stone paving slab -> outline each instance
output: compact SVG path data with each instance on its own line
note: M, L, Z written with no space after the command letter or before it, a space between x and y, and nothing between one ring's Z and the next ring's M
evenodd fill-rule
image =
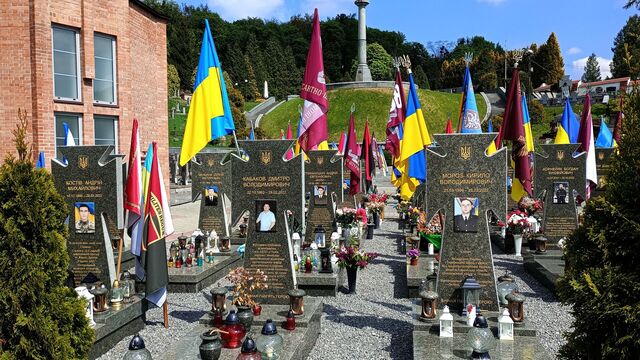
M543 285L551 291L555 292L555 285L559 277L564 276L565 266L565 262L562 258L562 252L559 250L549 250L543 254L537 254L533 252L528 252L523 254L523 262L525 270Z

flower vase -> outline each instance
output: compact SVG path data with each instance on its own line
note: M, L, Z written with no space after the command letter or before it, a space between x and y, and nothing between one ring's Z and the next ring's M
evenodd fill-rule
M207 331L200 335L202 342L199 347L200 358L204 360L218 360L221 354L222 345L219 333L217 332L211 333Z
M522 240L523 235L521 234L514 234L515 251L515 255L517 256L521 256Z
M378 229L380 226L380 214L376 212L373 212L373 217L374 229Z
M240 321L240 324L244 327L247 332L250 331L251 325L253 324L254 316L251 307L247 306L237 306L237 315Z
M348 266L346 268L348 284L348 293L351 294L355 293L356 289L357 271L358 270L357 266Z

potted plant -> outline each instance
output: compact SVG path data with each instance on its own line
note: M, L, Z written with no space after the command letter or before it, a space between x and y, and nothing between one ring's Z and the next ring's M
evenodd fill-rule
M366 268L370 262L378 256L378 254L374 252L364 252L356 247L348 246L340 250L336 255L338 259L337 264L340 268L346 268L348 280L349 289L348 293L355 293L356 288L357 270Z
M264 272L258 269L254 270L249 270L243 267L239 267L230 271L226 277L233 285L233 300L232 304L236 306L238 310L238 316L242 325L249 329L253 321L253 311L256 311L260 306L254 299L253 290L267 289L268 285L266 284L267 276Z
M417 265L418 261L418 259L420 256L420 251L417 249L411 249L407 251L407 255L410 259L410 265L413 266Z

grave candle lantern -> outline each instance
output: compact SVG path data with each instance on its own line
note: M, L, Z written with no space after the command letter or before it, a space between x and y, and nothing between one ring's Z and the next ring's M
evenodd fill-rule
M285 329L290 331L295 330L296 326L295 317L292 310L289 310L286 317L286 321L284 323L282 327Z
M122 294L125 300L125 301L129 299L131 295L130 292L129 282L131 277L129 272L125 271L122 275L122 280L121 284L122 290Z
M222 237L221 238L221 251L226 252L230 251L230 240L229 236L224 236Z
M292 234L293 246L294 255L300 258L300 254L301 244L300 245L301 239L300 234L296 232Z
M511 319L515 322L522 322L524 319L524 310L523 305L525 298L522 294L518 293L511 293L506 296L506 300L508 301L508 305L507 305L509 312L511 315Z
M110 297L110 302L113 309L119 309L122 304L123 298L123 293L118 280L114 280L111 290Z
M138 333L132 339L129 344L128 351L124 354L123 360L151 360L152 356L148 349L145 348L144 342L142 338Z
M240 322L235 310L231 310L225 321L225 324L220 328L221 332L222 343L224 348L237 348L241 346L242 340L246 334L244 326L240 324Z
M87 290L86 286L80 286L75 288L76 293L77 292L78 296L83 298L87 300L86 315L86 316L89 320L90 324L91 327L95 326L95 323L93 319L93 313L94 295L93 295Z
M243 220L243 224L242 222L239 226L240 232L239 237L243 238L247 237L248 223L248 217L244 217Z
M473 276L468 276L463 283L461 287L463 295L463 306L462 315L465 316L467 315L467 305L470 304L474 306L479 310L479 299L481 290L481 286Z
M426 290L433 291L435 292L436 291L437 281L437 275L435 271L432 272L432 273L427 276L427 284L426 282L427 287Z
M498 320L499 324L498 330L499 332L499 340L514 340L514 323L510 316L508 309L505 308L500 316Z
M321 252L320 260L321 264L321 268L320 273L333 273L330 250L328 249L322 249Z
M547 251L546 246L547 242L547 238L544 236L540 234L539 234L535 237L536 243L536 253L544 253Z
M108 292L106 288L98 287L91 290L90 291L91 294L94 295L94 305L93 303L94 309L93 307L94 312L98 313L103 312L107 310L107 294Z
M218 287L210 290L212 297L212 312L215 313L218 309L222 313L226 313L227 309L226 308L226 302L227 288L223 287Z
M472 359L490 359L489 352L491 350L495 347L495 339L492 332L488 327L487 321L482 314L478 314L474 322L473 327L468 331L466 342L467 347L474 349L471 355Z
M290 308L294 315L300 315L304 314L304 297L307 293L303 290L299 289L291 289L288 293L290 301Z
M182 235L178 237L178 240L180 249L182 249L186 247L187 239L188 239L187 236L183 235Z
M322 248L325 247L326 241L326 232L321 224L314 229L314 241L318 248Z
M178 247L176 243L177 242L172 242L170 248L170 256L171 258L176 259L178 255Z
M443 309L442 314L439 319L440 328L439 337L453 337L453 316L450 314L449 307L445 305Z
M436 309L438 296L436 292L432 291L425 290L419 293L421 300L421 311L420 320L428 320L436 318Z
M282 351L283 345L283 340L282 336L278 334L276 326L271 319L267 319L267 320L262 329L261 333L262 335L257 339L256 344L258 350L262 355L264 359L278 359Z
M261 354L257 350L255 342L249 334L242 344L241 352L235 360L261 360L262 358Z
M511 293L518 290L517 286L513 278L509 275L505 274L505 275L499 277L498 280L497 290L499 299L501 305L507 305L508 303L506 299L506 296Z

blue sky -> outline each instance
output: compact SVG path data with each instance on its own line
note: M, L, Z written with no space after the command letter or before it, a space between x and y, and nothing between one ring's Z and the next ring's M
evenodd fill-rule
M540 44L546 40L551 32L556 32L564 59L566 72L575 80L582 75L587 57L593 52L598 56L603 77L609 74L608 63L612 57L611 49L614 38L629 17L639 11L622 9L626 0L412 0L371 0L367 10L367 25L381 29L403 32L409 41L417 41L425 44L430 41L454 41L459 38L480 35L509 49L527 46L533 42ZM314 7L318 7L321 18L332 17L339 13L356 13L357 9L352 0L176 0L180 3L195 4L206 4L228 21L249 17L256 17L286 21L292 15L313 12Z

